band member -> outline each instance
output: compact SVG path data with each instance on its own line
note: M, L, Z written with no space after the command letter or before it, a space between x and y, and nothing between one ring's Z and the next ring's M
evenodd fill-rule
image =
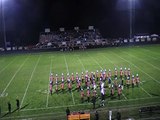
M89 103L90 99L90 90L88 86L87 88L87 100Z
M116 67L115 69L114 78L117 78L118 76L118 72Z
M108 86L110 89L111 85L111 81L112 81L110 76L109 78L108 76ZM116 81L115 80L115 82L116 82Z
M124 73L124 77L126 81L127 79L127 73L128 75L127 70L125 66Z
M83 84L84 81L84 75L82 71L81 78Z
M88 79L87 83L87 87L90 87L91 83L90 79Z
M119 85L118 88L118 98L119 100L122 93L121 85Z
M62 72L61 81L64 82L64 74Z
M111 77L112 75L111 70L109 68L108 77Z
M55 87L56 87L55 90L57 94L58 92L58 80L56 80Z
M96 74L96 79L98 82L99 76L98 70L97 69Z
M102 77L100 77L99 84L101 90L101 85L103 81L102 82Z
M52 74L51 72L50 76L49 80L50 78L50 83L52 86L53 88L53 79L54 81L53 72Z
M71 79L73 85L74 82L74 74L72 72Z
M122 80L123 75L123 71L121 67L120 69L120 79Z
M103 85L104 86L103 84L105 83L102 83L101 88L101 106L104 106L105 94L104 89Z
M114 80L114 86L116 90L118 86L117 79L116 77Z
M93 109L95 109L96 98L97 92L95 88L92 93L92 97Z
M131 74L130 69L129 67L128 70L127 74L130 79Z
M103 79L103 72L102 69L99 76Z
M114 93L114 84L113 86L112 84L110 93L111 99L113 99Z
M84 100L84 92L82 88L80 93L81 95L81 101L83 104Z
M64 91L64 77L62 72L61 83L61 90Z
M92 92L92 96L96 97L97 96L97 92L95 87Z
M136 74L136 85L139 86L140 82L139 76L140 75Z
M78 84L78 88L77 86L78 92L81 88L81 79L79 77Z
M52 85L50 84L49 86L50 90L50 94L52 95Z
M57 80L58 82L58 74L56 74L55 81Z
M132 88L134 88L134 86L136 83L134 75L132 75Z
M106 80L107 77L106 72L106 68L103 72L103 80Z
M127 87L129 90L130 82L130 77L128 75L126 82Z
M96 87L96 82L97 81L93 80L93 84L91 85L93 85L93 89L96 89L97 85Z
M51 78L49 82L52 87L53 85L53 80Z
M67 79L68 89L70 93L71 91L71 87L72 89L70 78L68 73L67 77L68 75Z
M93 85L93 72L91 72L90 76L90 80Z
M89 79L87 73L85 76L85 84L87 88L87 83Z
M78 82L79 78L77 71L76 74L76 82Z

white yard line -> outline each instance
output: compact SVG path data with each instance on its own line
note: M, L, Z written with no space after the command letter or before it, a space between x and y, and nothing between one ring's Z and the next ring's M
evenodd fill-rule
M49 107L45 108L47 107L42 108L38 108L28 109L24 109L20 111L30 111L43 110L51 109L62 108L70 107L83 106L90 105L93 103L87 103L85 104L86 103L82 104L70 105L63 106ZM160 98L160 97L151 97L153 98L149 97L145 97L143 98L129 99L125 100L127 99L121 100L115 100L111 101L113 100L108 101L108 103L116 103L128 101L135 101L142 100L151 99ZM160 102L151 102L154 103L160 103ZM132 106L136 106L138 104L134 105L130 105ZM151 104L150 102L149 104Z
M2 120L9 119L18 119L27 120L31 120L35 118L37 119L40 118L46 118L47 116L47 120L49 116L49 118L53 118L53 115L55 119L56 118L61 116L65 116L65 112L57 112L55 113L51 112L49 113L36 114L30 115L24 115L16 116L12 117L14 116L10 117L1 118ZM62 114L58 116L56 114Z
M78 59L83 68L84 72L86 70L83 63L82 63L81 59L77 56Z
M152 59L157 60L159 60L157 58L150 56L149 56L145 54L143 53L145 52L134 50L136 49L132 49L132 50L144 55Z
M36 117L37 118L38 117L39 118L49 115L62 114L66 112L57 112L55 113L44 113L40 114L26 115L19 116L9 117L1 118L4 119L16 119L25 118L29 118L34 119L30 117ZM159 103L160 102L154 102L147 104L143 105L139 104L133 105L127 105L127 107L133 108L147 107L151 105ZM118 108L123 108L121 109L126 108L126 106L118 106ZM116 107L109 107L109 109L117 109L117 105ZM31 111L28 109L24 109L26 110L20 110L23 111ZM91 113L93 113L93 111L87 110L85 110ZM47 108L50 109L54 109L52 108ZM37 110L39 109L35 109L33 110ZM5 113L8 112L7 110ZM55 116L58 117L60 116ZM45 107L44 109L46 109ZM158 116L157 118L159 118Z
M93 61L94 59L94 62L98 65L100 65L98 66L102 69L104 68L93 58L88 54L88 52L85 53L88 55Z
M47 115L49 115L62 114L66 112L57 112L55 113L44 113L40 114L26 115L19 116L9 117L1 118L4 119L17 119L24 118L28 118L31 119L29 118L34 119L31 117L41 118L42 117L46 118ZM127 105L127 107L134 108L147 107L151 105L155 106L153 104L153 102L152 104L147 104L143 105L139 104L133 105ZM117 109L117 105L116 107L109 107L109 109ZM127 108L123 106L119 106L119 108L124 109L122 108ZM85 110L91 113L92 113L95 111ZM160 117L156 117L157 119L160 118ZM155 104L160 103L158 102L156 103L154 103ZM58 117L60 116L56 116L54 117ZM105 107L104 110L106 110ZM63 114L62 116L64 116ZM142 106L139 106L140 105Z
M153 54L157 56L158 55L159 57L160 54L154 52L145 48L141 48L141 49L145 49L144 50Z
M15 61L16 57L12 60L12 61L3 68L0 72L0 75L2 71L3 71L10 65Z
M39 57L32 72L31 75L31 76L28 83L26 88L25 91L25 92L22 99L20 107L21 108L23 104L23 102L25 98L27 92L30 84L35 71L38 64L41 56L39 56Z
M151 97L153 96L147 92L144 88L140 86L141 89L147 94Z
M158 70L160 70L160 68L159 68L148 62L142 59L136 57L136 56L129 54L128 53L123 51L125 53L129 56L133 57L149 65Z
M127 62L135 67L145 74L153 80L159 84L160 84L160 82L151 76L147 73L145 72L133 63L125 59L118 55L113 52L111 52L123 60Z
M81 106L91 105L93 103L85 103L83 104L79 104L71 105L59 106L53 107L49 107L45 108L47 107L42 108L38 108L28 109L20 110L23 111L28 111L41 110L51 109L62 108L72 107Z
M152 98L156 99L154 98L160 98L160 97L145 97L143 98L138 98L134 99L122 100L109 101L108 102L112 103L117 102L130 101L145 100L148 99L154 99Z
M66 60L65 54L64 56L65 64L67 69L67 73L69 73L68 64ZM75 101L72 90L71 89L71 93L74 106L75 105Z
M49 95L49 83L48 81L47 88L48 88L47 95L46 107L48 107ZM52 56L51 58L50 66L50 70L49 77L52 71ZM50 76L49 79L50 81Z
M4 94L7 89L17 74L23 66L28 59L30 57L28 56L20 66L17 70L12 77L3 91L2 94Z

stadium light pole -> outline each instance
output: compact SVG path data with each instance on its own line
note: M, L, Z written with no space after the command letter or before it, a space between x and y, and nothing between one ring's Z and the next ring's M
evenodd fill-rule
M134 19L135 9L135 5L137 1L135 0L128 0L129 4L129 34L130 40L133 36L134 30L133 22L134 24Z
M2 30L3 28L2 32L3 30L3 36L4 44L4 48L6 51L6 32L5 19L5 15L3 5L4 0L1 0L1 7L2 21L2 28L3 26Z
M134 19L134 12L133 14L135 7L135 0L128 0L129 4L129 22L130 26L129 24L130 28L129 33L130 40L133 36L133 32L134 34L133 30L134 26L133 27Z
M133 26L132 21L133 23L132 18L133 14L132 13L133 10L131 9L133 8L132 4L133 0L129 0L129 25L130 23L129 27L130 26L129 30L130 28L129 32L129 36L131 40L133 32L132 26L133 28L132 24Z

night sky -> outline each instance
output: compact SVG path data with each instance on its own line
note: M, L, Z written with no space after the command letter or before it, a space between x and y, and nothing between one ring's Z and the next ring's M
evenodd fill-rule
M64 27L69 30L78 25L82 29L87 29L89 25L92 25L99 29L103 37L108 38L125 37L129 37L129 2L130 0L3 0L3 4L5 16L5 20L7 36L7 41L21 40L21 42L23 38L24 43L29 44L37 43L39 38L39 33L45 30L43 28L49 27L53 31L58 30L59 27ZM160 34L160 0L135 0L133 16L133 28L134 34L144 34L148 33L151 34L155 33ZM2 35L2 16L0 11L0 18L1 23L0 30ZM2 41L2 36L1 39Z

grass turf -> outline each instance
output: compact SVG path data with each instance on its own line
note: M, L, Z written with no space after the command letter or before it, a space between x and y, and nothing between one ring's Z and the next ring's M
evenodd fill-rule
M92 105L86 102L82 104L80 98L80 93L76 90L76 85L73 85L71 94L68 91L66 84L64 94L60 90L58 94L54 93L52 96L48 95L49 77L51 71L55 76L56 72L59 76L63 72L66 77L67 72L71 73L69 74L78 72L79 74L88 70L89 72L104 69L111 69L113 72L115 67L119 68L130 67L131 69L131 73L135 74L138 73L140 77L142 83L140 87L130 88L128 92L125 87L123 91L123 96L121 96L121 100L118 100L116 92L115 98L112 101L109 96L109 89L107 88L106 102L107 107L114 107L118 108L123 106L134 105L159 104L160 98L160 82L159 78L160 66L160 45L151 45L147 46L143 46L108 48L94 49L82 51L66 52L56 52L34 53L27 54L7 55L0 56L0 91L1 95L0 100L0 104L2 113L2 117L7 111L7 102L10 101L12 105L12 112L16 107L16 98L20 99L22 109L18 112L15 112L10 115L6 115L4 118L8 116L17 116L38 114L51 112L60 113L64 113L66 106L70 106L71 111L76 111L90 109L92 108ZM99 90L97 90L99 95L100 95ZM99 104L97 99L97 106ZM55 89L55 87L52 88Z

